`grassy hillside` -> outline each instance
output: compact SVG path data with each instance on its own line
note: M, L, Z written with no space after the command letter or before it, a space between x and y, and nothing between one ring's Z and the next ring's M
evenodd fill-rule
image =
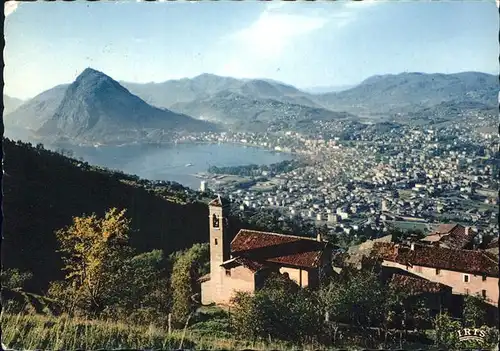
M189 330L185 333L181 330L174 330L169 334L167 330L151 326L142 326L132 325L110 321L104 322L64 317L60 318L38 315L14 315L6 314L2 316L1 325L3 333L2 342L10 348L19 349L45 349L50 350L73 349L95 350L128 349L159 349L166 350L181 349L218 350L250 349L257 350L290 350L313 349L315 345L294 345L284 342L271 342L243 340L205 335L197 331Z
M33 272L33 278L27 290L37 292L44 291L49 281L61 278L60 274L61 264L54 231L70 224L73 217L93 213L102 216L108 208L114 207L127 209L127 216L132 219L133 232L131 236L131 245L141 251L148 251L154 249L162 249L166 255L175 251L189 247L194 243L208 241L208 226L205 220L208 216L208 209L204 203L188 200L195 197L196 193L168 184L164 186L155 186L147 181L141 181L135 177L92 167L85 163L45 150L41 146L35 147L19 142L4 139L3 210L4 214L2 255L4 268L13 267Z

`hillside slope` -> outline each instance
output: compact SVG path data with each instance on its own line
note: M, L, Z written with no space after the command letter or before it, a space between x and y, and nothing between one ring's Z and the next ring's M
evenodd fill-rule
M51 118L60 104L68 87L67 83L50 89L25 102L14 111L12 113L5 115L4 122L7 127L14 127L23 128L31 130L37 130L47 121Z
M108 208L114 207L127 209L127 214L132 220L133 233L131 237L131 245L142 251L161 248L166 254L189 247L194 243L208 241L208 225L206 221L208 210L205 204L197 202L182 204L169 201L165 197L178 198L187 196L182 188L153 186L147 181L140 182L134 177L95 168L52 152L25 144L4 139L3 145L4 151L3 206L4 217L3 228L2 263L7 268L18 268L24 271L31 271L34 277L28 291L38 292L46 288L49 281L61 278L60 274L61 262L59 256L54 231L70 224L73 216L95 213L102 216Z
M309 121L318 120L332 120L349 117L345 114L335 112L322 108L316 108L299 104L293 104L272 99L252 98L247 95L227 92L224 91L203 100L176 104L171 107L173 110L189 114L195 117L217 122L231 125L240 129L249 130L266 130L270 123L277 123L286 122L291 129L297 123L305 120Z
M21 105L22 105L24 101L20 99L11 97L7 95L3 94L3 108L4 106L3 114L4 116L10 113L16 109Z

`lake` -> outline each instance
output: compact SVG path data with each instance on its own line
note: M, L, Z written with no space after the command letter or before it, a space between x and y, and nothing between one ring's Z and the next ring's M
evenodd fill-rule
M73 150L75 158L83 158L88 163L122 171L129 174L133 174L145 179L156 180L174 181L197 190L200 185L200 179L196 178L194 174L207 171L210 166L234 166L252 164L270 164L292 159L292 154L274 152L260 148L231 144L179 144L174 146L168 145L136 145L89 147L68 146L64 148Z

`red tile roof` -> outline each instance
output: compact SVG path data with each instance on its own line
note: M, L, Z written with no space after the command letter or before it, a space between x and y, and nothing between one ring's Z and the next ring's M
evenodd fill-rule
M246 258L242 257L236 257L222 263L221 266L225 267L230 269L241 265L249 269L254 273L265 267L265 264Z
M399 246L392 243L375 243L373 254L385 260L395 262L404 265L415 265L476 274L484 274L495 277L499 277L499 266L498 261L491 256L482 251L474 250L462 250L420 245L415 245L413 251L409 247Z
M424 293L438 293L446 289L451 289L451 287L440 283L432 282L428 280L410 276L398 274L394 274L391 280L390 285L398 288L412 295L416 295Z
M493 239L487 246L488 249L498 248L499 246L499 237L497 237Z
M440 246L449 248L462 249L472 242L477 233L469 227L465 227L459 224L442 224L432 233L426 237L422 239L422 241L432 243L438 242Z
M442 224L437 227L435 231L435 233L443 234L447 234L451 232L458 224L451 223L449 224Z
M222 207L225 205L226 205L222 198L219 195L216 199L212 200L209 204L209 206L213 206Z
M266 262L275 263L283 265L306 268L313 268L319 266L321 257L328 245L328 243L309 238L289 235L247 230L242 229L235 237L231 243L231 247L232 255L246 258L252 261L265 263Z

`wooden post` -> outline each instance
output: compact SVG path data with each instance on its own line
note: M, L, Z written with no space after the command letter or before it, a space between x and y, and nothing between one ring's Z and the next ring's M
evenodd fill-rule
M171 333L171 313L169 313L168 316L168 335L172 334Z
M188 318L187 318L185 326L183 332L179 347L179 349L182 349L183 342L185 337L187 326L188 328L189 321L191 317L191 314L189 314Z

